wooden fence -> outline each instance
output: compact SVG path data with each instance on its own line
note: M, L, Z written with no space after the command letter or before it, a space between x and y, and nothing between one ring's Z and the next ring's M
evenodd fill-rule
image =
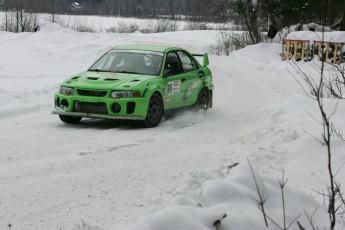
M345 63L345 52L343 51L344 43L338 42L316 41L312 43L308 40L302 40L284 39L283 45L283 49L282 60L290 60L292 59L296 61L309 61L313 59L317 55L319 61L324 60L331 63L336 64Z

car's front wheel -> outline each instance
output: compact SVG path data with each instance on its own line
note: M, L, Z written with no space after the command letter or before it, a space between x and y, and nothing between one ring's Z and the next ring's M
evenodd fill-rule
M82 118L82 117L69 116L65 115L59 115L60 120L66 123L74 124L79 122Z
M162 118L164 111L162 99L156 94L154 94L151 98L149 104L148 103L147 115L144 122L145 126L150 128L152 127L156 127L160 122Z

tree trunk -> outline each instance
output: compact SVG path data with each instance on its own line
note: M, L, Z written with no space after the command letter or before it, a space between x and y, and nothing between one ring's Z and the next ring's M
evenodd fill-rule
M273 26L279 30L282 29L283 25L282 21L278 19L276 14L277 14L276 10L277 10L275 5L269 0L263 0L262 2L264 10L265 12L266 10L269 20L269 24L268 26L272 25Z
M19 9L17 6L16 11L16 33L20 32L19 31Z
M331 27L334 23L334 19L333 4L333 0L328 0L327 3L328 3L327 8L327 17L329 21L329 26Z
M52 23L55 23L55 0L53 0L52 3Z
M245 10L245 14L246 22L250 36L254 45L261 42L261 37L258 29L257 22L257 6L254 6L252 2L252 0L246 0Z
M175 19L175 12L173 0L170 0L170 5L169 3L170 9L170 14L172 19Z
M342 21L340 25L340 31L345 31L345 10L344 8L342 15Z
M8 9L6 6L5 11L5 17L6 17L5 21L6 19L5 24L5 29L6 27L5 31L8 31L8 11L7 13Z
M23 6L21 1L20 14L20 19L21 31L24 32L25 30L25 28L23 22Z
M156 18L157 16L157 1L156 0L152 0L153 12L153 18Z
M248 19L246 12L244 12L244 17L247 29L248 29L248 32L252 43L255 44L255 39L251 30L251 28L249 24Z

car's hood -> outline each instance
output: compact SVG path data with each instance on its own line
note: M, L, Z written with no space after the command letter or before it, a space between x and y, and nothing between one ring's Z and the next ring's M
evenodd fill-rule
M147 75L129 74L122 73L100 72L89 71L82 73L72 77L64 82L63 85L69 87L87 89L111 90L127 90L131 89L140 84L146 81L158 77L156 76Z

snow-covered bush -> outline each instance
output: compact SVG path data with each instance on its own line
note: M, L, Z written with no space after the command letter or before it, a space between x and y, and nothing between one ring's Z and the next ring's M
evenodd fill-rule
M154 33L165 32L177 31L178 29L177 21L173 20L158 20L156 23L156 24L153 31Z
M72 18L67 18L69 19L65 21L60 18L59 16L55 15L55 19L56 23L57 23L64 27L73 29L74 30L80 32L87 32L94 33L97 31L94 26L93 24L89 24L87 20L87 18L76 17Z
M339 65L341 66L334 65L325 76L325 81L323 87L323 95L328 98L345 99L345 64Z
M170 20L166 19L158 20L152 23L153 22L148 22L141 25L135 22L128 22L122 21L115 26L112 27L108 29L106 29L107 32L116 33L132 33L138 31L142 32L143 33L155 33L164 32L177 31L178 29L178 25L177 21Z
M19 10L17 16L17 12L6 12L8 13L2 15L0 19L0 31L19 32L33 32L35 27L37 24L37 15L32 13L21 12L23 13L21 14Z
M207 23L199 22L189 21L184 27L183 29L186 30L207 30L208 28Z
M215 54L218 55L224 55L229 56L230 53L236 50L242 49L243 48L251 44L248 33L244 31L239 32L237 31L220 31L217 37L216 41L217 43L210 46L210 52Z
M138 24L134 22L130 23L126 23L125 21L122 21L117 25L106 30L107 32L116 33L132 33L139 30L139 26Z
M71 28L74 30L80 32L88 32L93 33L97 31L92 27L88 26L84 24L84 25L82 24L78 24L80 25L76 25Z

